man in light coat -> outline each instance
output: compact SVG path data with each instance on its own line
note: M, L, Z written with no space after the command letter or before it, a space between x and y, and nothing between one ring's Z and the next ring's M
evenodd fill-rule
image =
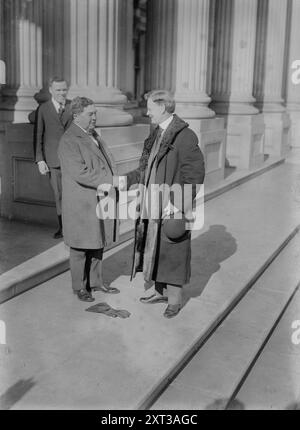
M109 194L110 199L116 199L116 188L118 181L114 162L104 142L95 131L96 119L96 108L93 101L84 97L76 97L71 104L71 108L73 115L73 122L60 140L58 154L60 161L62 176L62 217L64 236L64 241L70 248L70 266L73 290L81 301L94 301L91 292L99 290L108 293L119 293L118 289L105 285L102 276L102 262L103 248L118 240L117 212L108 219L102 216L99 201L105 194Z
M197 135L189 128L188 124L175 114L175 102L171 93L164 90L157 90L147 94L147 113L155 127L145 141L142 155L140 161L139 168L127 174L127 185L140 184L142 198L140 200L140 215L136 224L132 277L138 271L143 271L145 281L155 281L155 294L139 299L144 303L152 304L164 302L168 304L163 315L167 318L175 317L182 308L182 285L189 283L191 272L191 232L188 228L187 219L191 220L192 205L197 191L204 180L205 171L203 155L198 145ZM162 195L156 192L158 186L162 191ZM173 194L163 190L175 190Z

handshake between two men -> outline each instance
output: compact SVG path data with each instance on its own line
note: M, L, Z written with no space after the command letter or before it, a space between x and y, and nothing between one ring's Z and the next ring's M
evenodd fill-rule
M106 293L117 293L117 289L104 283L102 272L102 262L103 248L118 241L118 219L124 219L121 213L124 207L127 211L126 216L136 220L135 231L134 251L131 280L138 271L143 272L145 282L154 283L154 290L152 295L140 299L142 303L165 303L167 306L162 316L173 319L182 309L182 287L190 282L191 270L191 231L186 227L188 210L192 211L192 203L195 198L197 187L203 184L205 172L204 158L199 146L197 137L186 122L175 114L175 101L172 94L164 90L156 90L147 95L147 113L154 127L145 141L139 167L123 176L118 176L116 166L103 139L95 131L97 109L93 101L84 97L77 97L72 102L71 107L73 122L61 138L58 151L62 174L63 196L63 219L64 241L70 248L70 265L73 291L82 301L93 301L92 291L100 291ZM95 216L95 191L98 197L97 216ZM127 195L127 189L130 195L128 205L123 201ZM135 191L130 187L139 184ZM134 198L133 192L137 194L137 202ZM107 216L111 209L113 216Z
M121 191L126 191L127 187L127 183L126 178L125 176L113 176L112 180L112 184L104 183L99 184L97 188L97 194L99 197L106 196L110 196L115 193L115 190Z

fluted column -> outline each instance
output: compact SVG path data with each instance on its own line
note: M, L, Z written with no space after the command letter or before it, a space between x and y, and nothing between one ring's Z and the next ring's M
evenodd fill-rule
M215 37L215 52L213 64L212 94L213 102L211 106L218 114L228 114L247 115L255 114L259 111L253 106L255 100L252 95L254 67L255 46L256 32L257 6L257 0L216 0L216 6Z
M292 5L290 26L291 30L290 37L290 45L288 65L287 94L287 109L290 115L292 124L291 131L291 142L292 146L300 147L300 60L300 24L299 26L300 18L300 0L292 0Z
M256 101L256 105L264 115L265 131L265 153L273 155L281 156L285 154L289 145L290 127L290 120L284 105L283 95L283 79L285 60L287 13L288 9L288 0L258 0L258 13L255 66L253 92Z
M185 118L207 118L215 116L215 112L207 107L211 100L207 93L209 89L210 77L208 64L209 64L210 16L210 0L178 0L177 25L177 45L176 66L175 89L175 96L177 104L177 111L184 114Z
M207 107L211 100L208 95L210 81L209 48L211 23L210 18L210 6L215 2L208 0L151 0L149 21L151 26L148 33L147 50L152 55L148 59L148 64L146 76L146 89L164 88L174 91L177 105L177 112L187 118L205 118L214 117L215 113Z
M132 123L132 116L122 110L128 98L118 89L119 75L119 41L120 21L125 18L120 15L120 0L69 0L69 13L66 17L70 32L69 47L70 56L69 79L70 83L69 98L83 95L94 100L99 109L99 125L124 125ZM108 107L119 108L112 111L104 108Z
M118 57L118 42L119 0L70 0L70 58L71 62L70 67L70 95L73 96L84 94L92 98L97 104L106 105L118 105L121 107L126 102L126 98L117 87Z
M176 49L175 37L176 31L175 25L176 13L176 0L151 0L148 4L148 10L146 42L146 46L145 53L146 57L145 74L145 87L147 91L155 89L164 89L171 90L174 85L174 61Z
M41 3L37 0L33 0L29 2L25 0L13 0L15 1L4 0L4 14L5 32L6 38L4 52L7 68L7 84L3 91L3 100L0 107L0 118L5 121L9 120L14 122L27 121L27 116L29 112L37 106L33 96L40 88L42 84L42 33L40 24L41 20Z
M5 83L6 77L5 69L4 56L4 35L5 37L4 28L4 6L3 2L0 2L0 101L1 99L1 85Z
M216 0L214 47L212 87L212 97L213 101L210 106L216 111L217 115L224 116L226 123L226 158L230 165L244 169L252 169L260 166L264 160L264 124L263 117L254 105L255 99L252 94L253 90L257 13L257 0Z
M256 104L263 112L282 112L286 110L283 105L282 90L282 78L284 67L284 62L286 27L287 7L287 0L258 0L258 20L257 31L256 56L254 80L254 96L256 99Z

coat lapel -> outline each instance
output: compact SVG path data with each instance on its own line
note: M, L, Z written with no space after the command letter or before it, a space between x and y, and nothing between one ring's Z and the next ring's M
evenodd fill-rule
M103 155L105 158L112 172L112 173L116 174L117 172L116 164L115 163L112 155L108 147L104 141L97 133L98 132L94 132L93 135L94 139L96 139L98 143L99 147L100 148L97 148L99 156Z
M164 133L163 136L160 147L157 157L156 165L158 165L162 159L167 153L168 151L173 149L173 144L175 140L176 135L182 130L187 127L188 127L188 125L185 121L181 120L175 113L173 119L168 127Z
M69 124L72 119L71 106L70 107L71 103L68 99L66 102L65 109L62 115L61 122L65 129L68 124Z
M48 107L49 111L53 118L55 118L56 121L60 124L61 124L61 121L60 120L57 112L51 99L50 101L49 99L48 103Z
M50 115L57 121L57 123L61 125L65 128L71 119L70 101L67 101L66 103L65 110L62 115L62 118L60 119L58 114L52 101L53 100L49 100L48 103L48 107Z
M151 150L156 139L157 134L159 130L157 126L156 128L152 130L148 138L145 140L144 145L143 152L140 160L139 167L142 173L146 171L148 164L149 159L151 152Z
M89 146L89 147L97 157L101 159L105 158L112 172L112 173L116 173L116 167L111 154L110 153L107 147L107 146L97 133L93 134L94 139L96 139L99 145L99 148L90 136L79 127L75 124L70 125L75 128L74 131L76 135L76 136L81 138L83 143Z

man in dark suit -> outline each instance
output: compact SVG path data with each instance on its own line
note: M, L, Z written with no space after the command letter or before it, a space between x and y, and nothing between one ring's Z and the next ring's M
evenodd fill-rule
M59 140L72 121L72 116L70 108L70 101L66 100L68 89L67 82L61 78L55 77L50 80L49 91L51 95L51 99L40 106L37 113L36 128L36 160L40 174L44 175L49 174L50 182L54 192L55 201L59 227L57 232L54 234L54 238L61 238L63 234L62 229L61 204L61 172L57 153Z
M102 276L102 256L104 247L118 240L117 210L108 219L102 214L101 201L106 192L116 208L117 195L114 188L119 185L119 179L116 173L116 167L112 157L105 143L95 131L96 119L96 108L93 101L84 97L77 97L72 100L71 107L74 119L72 123L60 140L58 151L62 175L62 216L64 235L64 241L70 248L70 266L73 290L81 301L93 301L91 290L117 294L119 290L104 284Z

